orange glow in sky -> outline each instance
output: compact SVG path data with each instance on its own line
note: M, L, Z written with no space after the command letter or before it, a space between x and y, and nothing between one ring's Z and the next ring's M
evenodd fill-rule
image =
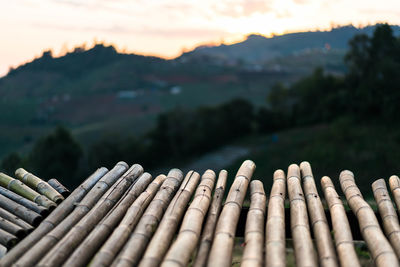
M243 39L248 33L258 33L266 35L321 29L329 29L334 25L343 25L352 24L356 26L386 22L393 24L400 24L400 0L394 0L270 0L266 1L258 0L173 0L169 1L161 0L22 0L7 1L0 1L0 76L5 75L11 65L15 67L40 55L46 49L51 49L56 56L71 50L76 46L86 43L90 47L95 40L113 44L121 51L160 56L170 58L177 56L184 50L188 50L205 43L230 43Z

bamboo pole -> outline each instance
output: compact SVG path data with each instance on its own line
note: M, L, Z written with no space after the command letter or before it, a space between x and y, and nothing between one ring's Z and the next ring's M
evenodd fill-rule
M400 258L400 229L398 217L395 209L394 209L392 201L387 190L386 184L384 179L380 179L372 183L372 188L375 199L378 205L378 209L381 216L383 222L383 226L385 233L391 244L398 258Z
M92 257L106 240L123 217L128 209L137 198L145 189L153 177L147 172L142 174L134 184L127 190L127 194L121 198L121 199L113 208L96 226L93 230L77 248L64 264L64 266L86 266Z
M306 198L308 210L312 228L314 235L316 243L318 253L319 261L319 265L323 267L337 267L338 263L335 250L332 239L330 230L323 206L317 190L314 178L311 167L309 163L305 161L300 164L300 168L303 182L303 187Z
M214 186L216 176L214 171L208 169L203 175L200 183L196 190L194 197L189 207L186 212L180 228L179 234L168 250L169 242L162 244L167 252L161 266L165 267L168 266L187 266L191 256L198 243L198 240L200 236L204 218L207 213L210 204L212 191ZM158 266L164 255L164 253L156 254L157 258L151 257L150 249L153 242L152 240L140 265L141 266ZM162 231L162 222L157 232ZM152 250L155 252L160 251L157 249ZM170 225L170 223L165 223L165 225ZM172 236L174 231L170 231ZM160 241L155 240L154 242L159 242ZM150 257L146 257L146 255L150 255ZM178 223L179 219L175 222ZM156 237L157 233L153 236Z
M285 205L286 183L286 177L283 170L276 170L273 175L273 183L270 194L268 205L268 212L266 226L266 235L265 239L266 249L265 265L268 267L286 267L286 255L285 222Z
M11 248L12 247L18 242L18 238L12 234L9 233L2 229L0 229L0 244L1 244L7 247L7 248Z
M4 245L0 244L0 259L7 253L7 249Z
M2 195L0 195L0 207L4 209L17 216L26 222L34 226L37 226L42 220L42 216L37 213L33 211L28 209L25 207L6 197Z
M45 207L41 206L36 203L21 196L17 194L12 191L0 186L0 194L14 201L39 214L44 217L48 215L49 214L49 210Z
M242 259L241 266L246 267L259 267L263 266L264 238L264 229L266 206L266 197L263 186L262 182L258 180L253 180L250 184L250 195L251 201L249 210L247 216L245 232L245 245Z
M41 179L33 174L28 172L24 169L20 168L15 171L15 173L16 177L25 184L27 185L41 194L45 196L50 200L56 203L56 204L60 204L64 199L65 198L46 182Z
M5 219L23 228L27 232L31 232L34 228L33 226L21 219L17 216L13 214L2 208L0 208L0 217Z
M341 267L359 267L361 266L355 249L351 230L344 206L343 205L342 201L337 193L333 184L330 178L324 175L321 180L321 185L324 193L325 199L327 202L331 216L332 225L334 236L336 249Z
M169 173L165 181L156 195L147 208L129 239L125 244L120 252L114 260L111 266L116 266L137 265L140 258L145 250L147 245L157 228L160 221L164 214L164 213L175 194L183 178L182 172L177 169L172 169ZM186 176L184 183L185 184L190 176Z
M232 258L232 253L236 229L244 199L246 194L248 185L250 181L256 166L252 160L245 160L242 164L237 173L234 181L230 189L223 208L217 223L215 234L208 261L208 266L218 266L225 267L231 266Z
M3 218L0 218L0 229L2 229L7 232L15 236L19 239L21 239L26 235L26 231L21 227Z
M69 204L62 209L57 209L49 215L44 222L48 222L45 224L42 223L38 228L40 228L40 235L39 233L35 235L36 239L31 239L30 245L33 247L29 248L23 247L24 252L19 258L15 258L16 262L16 266L33 266L83 217L88 213L103 195L119 178L127 169L128 165L124 162L119 162L94 185L91 188L89 192L86 191L74 201L74 191L68 199L70 199ZM41 225L46 225L51 223L52 227L41 227ZM49 217L58 223L54 223L49 220ZM62 216L64 210L67 211L64 217ZM59 205L61 206L67 201L64 201ZM23 240L24 241L32 235L32 234ZM56 212L57 216L52 217Z
M3 173L0 173L0 186L1 186L5 187L18 194L36 203L49 209L53 209L57 206L56 205L53 201L50 200L46 197L38 193L20 181L9 176Z
M365 200L364 200L360 191L355 183L353 172L345 170L340 173L340 182L342 190L346 197L348 203L353 212L357 217L362 235L368 247L375 264L377 267L390 266L399 266L397 258L390 244L383 233L372 209Z
M64 263L67 258L79 245L101 220L115 205L133 183L143 172L143 168L138 164L134 164L122 177L118 182L113 185L110 189L100 200L93 209L78 222L46 255L36 266L59 266Z
M117 254L128 239L144 211L153 199L159 189L161 184L163 184L167 177L164 175L159 175L135 201L129 209L119 225L113 232L106 242L96 254L91 262L91 266L109 266Z
M69 196L70 195L70 191L62 184L57 180L58 179L53 178L47 181L48 184L52 187L60 194L65 198Z
M287 177L288 193L290 204L290 210L291 230L293 239L295 256L296 266L302 267L303 266L318 266L316 256L311 237L306 204L301 184L299 166L295 164L291 164L288 169Z
M389 185L395 201L396 205L398 211L400 211L400 180L398 176L394 175L392 175L389 179Z
M214 235L216 224L221 211L223 198L225 190L227 178L227 170L221 170L216 185L214 194L211 205L209 209L206 221L200 242L196 258L194 262L193 267L205 267L207 262L209 253Z

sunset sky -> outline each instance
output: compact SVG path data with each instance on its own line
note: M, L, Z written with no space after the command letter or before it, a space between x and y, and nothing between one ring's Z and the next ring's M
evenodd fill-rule
M0 76L5 75L10 66L17 66L38 56L46 49L52 49L55 55L60 55L85 42L90 47L96 40L114 44L121 51L155 55L169 58L177 56L185 49L191 49L200 44L209 43L232 42L242 40L248 33L258 33L267 35L319 29L324 30L329 29L334 25L346 25L351 23L357 26L385 22L393 24L400 24L400 0L270 0L266 1L256 0L174 0L168 1L156 0L13 0L0 0Z

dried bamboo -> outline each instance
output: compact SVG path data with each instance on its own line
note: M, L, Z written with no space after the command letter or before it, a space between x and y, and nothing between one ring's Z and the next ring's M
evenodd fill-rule
M7 248L11 248L12 247L18 242L18 238L15 236L7 232L2 229L0 229L0 244L1 244L7 247Z
M6 197L2 195L0 195L0 207L4 209L17 216L26 222L34 226L37 226L42 220L42 216L37 213L33 211L28 209L25 207Z
M18 194L40 205L50 209L54 209L57 205L52 201L50 200L46 197L38 193L20 181L9 176L3 173L0 173L0 186L1 186L5 187Z
M223 208L217 223L215 234L208 261L208 266L231 266L232 258L232 253L236 229L242 206L247 190L248 185L250 181L256 166L252 160L245 160L242 164L237 173L234 181L230 189Z
M172 169L169 173L167 178L154 198L151 202L138 223L134 231L131 235L129 239L125 244L122 249L113 262L112 266L137 265L139 260L147 245L156 230L161 219L164 213L175 194L183 178L182 172L177 169Z
M212 191L214 186L216 176L214 171L208 169L203 175L200 183L196 190L194 197L184 216L179 233L175 241L168 250L169 243L161 245L168 251L163 261L161 266L187 266L188 263L193 252L197 245L200 236L204 218L207 213L210 204ZM164 255L164 253L160 253L156 258L147 258L146 255L150 255L150 245L154 242L152 241L149 246L143 259L140 266L158 266ZM161 231L162 231L162 223L161 223L157 232ZM172 235L176 231L171 231ZM154 249L153 251L158 251L158 249ZM169 225L166 222L165 225ZM159 242L156 239L155 242ZM157 234L156 232L154 239Z
M119 225L113 232L106 242L97 253L91 262L91 266L109 266L112 262L114 258L128 239L144 211L152 200L160 187L164 182L167 177L164 175L159 175L146 189L135 201L129 209Z
M387 237L389 240L398 258L400 258L400 229L398 217L396 211L393 206L393 204L387 190L386 184L384 179L380 179L372 183L372 188L376 202L378 205L378 209L382 219L383 223L383 227Z
M332 226L334 235L336 250L337 251L340 264L340 266L345 267L359 267L361 266L357 255L355 250L354 245L352 234L347 216L342 202L336 191L334 186L330 178L324 175L321 180L321 185L324 193L325 199L327 202L331 216Z
M227 177L227 170L222 170L220 171L211 205L208 212L207 218L201 238L196 258L194 262L193 267L202 267L206 266L211 245L214 235L215 229L220 212L222 207L222 203L226 185Z
M286 177L283 170L276 170L273 175L273 183L268 204L268 212L266 226L266 252L265 265L268 267L286 267L286 254L285 231L285 205L286 183Z
M13 214L2 208L0 208L0 217L5 219L21 227L27 232L31 232L34 228L33 226L21 219L17 216Z
M7 248L4 246L0 244L0 260L7 252Z
M62 184L57 180L57 179L53 178L47 181L48 184L52 187L65 198L69 196L70 195L70 191Z
M288 193L290 204L290 210L291 230L293 239L295 256L296 266L318 266L316 256L311 237L306 204L301 184L299 166L295 164L291 164L288 169L287 177Z
M306 198L308 210L312 228L314 235L316 243L318 253L319 261L319 265L323 267L334 267L338 266L338 262L332 239L330 230L323 206L317 190L311 167L309 163L305 161L300 164L300 168L303 182L303 187Z
M26 235L26 231L21 227L3 218L0 218L0 229L2 229L7 232L17 237L17 238L21 239Z
M124 194L126 191L132 184L143 172L143 168L138 164L134 164L123 176L121 180L114 184L90 212L81 219L46 255L38 264L37 266L60 266L67 258L73 252L92 230L115 205Z
M41 206L36 203L21 196L17 194L12 191L0 186L0 194L5 196L9 198L31 210L43 216L44 217L48 215L49 214L49 210L45 207Z
M50 200L56 203L56 204L60 204L64 199L65 198L46 182L41 179L33 174L28 172L24 169L22 168L18 168L15 172L16 177L24 183L41 194L45 196Z
M128 166L125 162L118 162L112 170L107 173L91 188L89 192L86 191L74 201L74 191L68 199L71 199L65 209L57 209L50 214L48 218L38 227L42 231L35 235L35 240L31 239L30 245L32 246L29 250L24 246L24 252L19 259L15 258L17 266L33 266L83 217L87 214L109 188L110 186L114 184L123 173L127 170ZM48 229L40 226L52 224L52 227ZM49 217L56 220L57 223L50 222ZM62 217L63 211L69 211ZM61 206L68 201L63 201L60 205ZM69 206L73 204L76 208L72 210L73 206ZM23 240L30 238L32 234ZM64 218L63 220L57 220L60 218ZM57 216L53 217L56 212ZM38 230L36 229L34 233Z
M100 247L107 239L117 225L121 220L130 206L145 189L153 177L148 173L143 173L122 198L113 208L96 226L93 230L77 248L64 264L66 266L86 266L87 264Z
M400 180L398 176L394 175L392 175L389 180L390 189L391 189L393 196L394 199L396 204L397 210L400 211Z
M377 267L390 266L399 266L397 258L390 244L383 233L372 209L365 200L364 200L360 191L355 183L354 176L352 172L345 170L340 173L340 182L342 190L346 197L348 203L353 212L357 217L362 235L368 247L375 264Z
M263 186L262 182L258 180L253 180L250 184L250 196L251 200L250 207L248 213L246 222L245 235L245 246L241 263L241 266L246 267L259 267L263 266L264 238L264 229L266 206L266 197Z

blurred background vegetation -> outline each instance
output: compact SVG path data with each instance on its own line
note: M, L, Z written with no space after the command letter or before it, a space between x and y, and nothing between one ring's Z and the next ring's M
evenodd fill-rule
M231 180L244 157L254 160L258 166L254 177L263 180L268 192L270 187L273 171L304 160L310 161L317 179L327 174L336 182L341 169L352 169L363 193L371 197L370 185L373 180L399 174L400 142L399 112L400 88L400 48L399 27L381 24L360 29L349 26L335 29L329 32L315 32L292 34L270 38L254 35L249 36L244 42L230 46L200 47L173 60L118 53L113 47L98 44L91 48L79 47L64 56L56 58L48 51L38 58L9 72L7 76L0 79L0 142L1 170L11 174L21 165L45 179L56 177L71 188L81 183L83 178L100 166L112 167L118 160L141 164L154 175L174 166L184 169L199 166L198 171L205 171L195 161L205 160L212 169L228 168ZM221 157L221 164L215 165L212 155ZM223 150L227 147L236 149Z

